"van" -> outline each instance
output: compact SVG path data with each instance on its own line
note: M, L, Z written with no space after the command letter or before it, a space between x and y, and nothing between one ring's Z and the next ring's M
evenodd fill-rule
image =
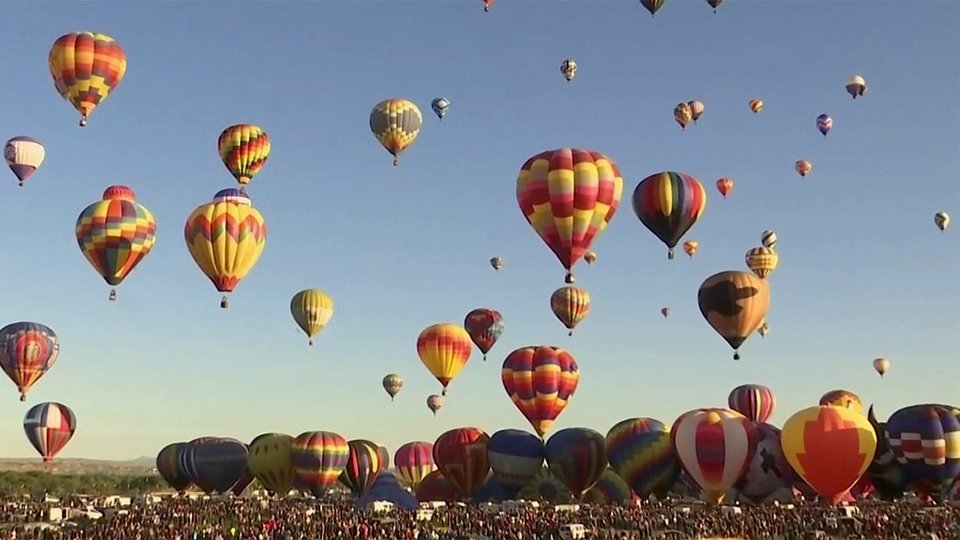
M562 525L559 529L559 535L562 540L586 539L586 529L584 525L578 523L576 524L568 524Z

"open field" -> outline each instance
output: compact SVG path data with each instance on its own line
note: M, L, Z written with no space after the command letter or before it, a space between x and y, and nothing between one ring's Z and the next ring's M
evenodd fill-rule
M58 459L49 466L44 466L40 458L0 458L0 471L28 472L35 471L45 471L57 474L96 474L119 475L140 475L154 473L155 465L153 458L143 457L133 460L101 460L77 458L68 458Z

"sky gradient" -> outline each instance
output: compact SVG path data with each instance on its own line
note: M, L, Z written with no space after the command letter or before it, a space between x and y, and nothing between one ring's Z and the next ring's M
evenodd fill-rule
M123 459L155 454L164 444L209 434L249 440L261 432L331 431L396 447L410 440L430 440L454 426L531 429L503 391L499 367L510 350L529 344L552 344L569 349L581 367L580 387L553 429L585 425L603 433L624 417L650 416L668 423L692 407L724 406L731 387L752 381L770 386L777 395L776 425L832 388L854 390L882 416L918 401L957 403L960 371L960 229L936 230L933 213L944 209L960 220L960 71L955 69L960 2L896 2L728 1L715 13L701 0L669 0L654 20L636 0L576 1L499 0L487 14L478 0L400 1L237 2L80 3L14 3L0 21L0 48L5 61L0 137L34 136L46 144L47 161L22 189L10 171L0 171L0 224L6 248L0 263L3 323L25 320L46 323L61 336L61 359L20 404L9 380L0 384L0 457L35 457L22 431L22 414L38 401L62 401L75 411L80 427L61 457ZM621 208L595 245L597 264L576 266L577 282L592 294L593 310L571 338L549 310L549 294L563 283L563 268L522 217L515 198L515 174L530 155L567 145L601 151L617 162L625 179ZM266 250L223 311L216 291L191 260L181 233L186 216L220 189L235 184L216 152L217 135L239 121L260 124L273 140L272 155L248 191L269 226ZM110 184L128 184L159 222L156 248L119 288L118 302L107 302L108 287L83 257L74 236L75 217ZM765 228L777 231L780 265L771 279L770 335L750 337L739 360L697 311L699 283L716 271L745 269L743 255ZM59 35L80 29L108 33L120 43L129 58L125 79L81 130L76 112L55 92L47 66L48 48ZM709 189L706 213L686 237L700 242L697 257L666 260L666 248L635 218L628 199L640 179L664 169L692 173ZM506 330L485 364L476 350L435 419L424 400L440 389L415 354L418 332L436 321L461 323L469 309L491 306L504 314ZM374 104L391 96L411 99L424 111L424 128L397 168L369 131L367 117ZM322 288L337 302L333 319L310 348L289 314L290 296L310 286ZM707 105L699 124L681 132L671 116L677 102L695 99ZM403 374L406 385L393 404L379 384L388 371ZM854 102L843 85L853 73L864 75L870 89ZM441 125L429 109L430 99L443 95L452 103ZM568 56L579 63L577 78L567 85L558 68ZM870 368L877 355L891 359L892 369L882 381ZM816 116L832 114L835 126L826 139L815 129ZM737 182L727 201L713 187L722 175ZM811 159L814 171L802 180L792 169L796 159ZM507 261L499 274L486 264L496 254ZM752 97L766 104L758 116L746 107Z

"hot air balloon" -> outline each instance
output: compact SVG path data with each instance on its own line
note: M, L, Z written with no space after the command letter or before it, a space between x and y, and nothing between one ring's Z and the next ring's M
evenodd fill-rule
M441 395L446 395L448 385L466 365L472 353L472 345L469 334L461 327L448 323L438 323L425 328L418 337L417 344L417 351L421 360L434 377L441 383L443 390Z
M484 308L479 308L471 311L465 316L464 327L473 342L483 354L483 360L486 361L486 355L498 340L504 329L503 318L500 312L492 309Z
M502 269L504 265L504 259L499 256L490 259L489 262L491 266L494 270L498 271Z
M867 469L876 449L877 439L873 428L863 416L849 409L827 405L805 408L791 416L782 427L781 444L784 455L796 473L820 495L835 505L839 502Z
M192 483L179 466L179 452L186 446L187 442L178 442L165 445L157 455L156 460L156 467L158 472L171 488L181 493Z
M580 375L578 366L573 356L561 348L545 345L522 347L515 350L506 357L502 366L501 379L507 395L541 438L548 432L575 392L579 382Z
M853 99L855 99L859 96L863 96L867 88L866 82L862 76L858 75L853 75L846 81L845 87L848 94L850 94Z
M388 449L384 446L378 446L378 450L383 469L386 470L390 468L390 457Z
M235 124L224 129L218 137L218 151L221 159L225 166L241 186L246 186L263 168L269 156L271 149L271 141L268 135L259 126L252 124Z
M934 219L935 225L943 232L949 225L950 221L950 217L948 213L943 211L935 213Z
M698 302L701 313L708 323L734 350L734 359L739 360L739 348L761 324L769 308L770 300L769 283L750 273L735 271L727 271L712 275L705 280L698 291Z
M197 448L202 445L217 439L216 437L205 437L196 438L188 442L181 449L178 454L178 462L179 468L186 477L189 478L191 483L195 483L199 489L204 489L201 485L197 483L200 478L196 465Z
M685 128L692 120L693 113L690 107L687 103L680 103L674 107L673 113L674 118L683 131Z
M568 335L572 336L573 330L588 314L591 306L591 301L589 293L584 289L569 285L556 289L552 294L550 300L550 307L554 314L564 325L569 330Z
M385 376L382 381L382 385L385 391L389 394L392 402L395 397L401 390L403 386L403 379L400 375L391 373Z
M338 480L347 487L355 495L359 497L365 494L374 484L384 467L380 459L379 447L369 440L357 439L348 442L349 453L348 460Z
M640 0L641 4L651 13L651 17L654 17L657 11L662 7L666 0Z
M731 391L728 397L728 404L729 408L741 414L751 421L758 423L765 423L771 417L776 405L776 399L771 389L757 384L747 384L738 386Z
M84 256L109 285L117 287L150 252L155 244L157 225L152 213L144 206L136 202L134 192L126 186L114 185L105 190L101 200L86 207L78 216L75 229L78 244ZM110 300L116 300L116 289L112 288L109 296Z
M285 496L293 487L295 474L292 458L292 447L295 440L291 435L271 433L260 436L252 442L249 449L248 468L253 475L265 489L276 494L281 497Z
M700 244L696 241L690 240L692 241L686 241L683 245L683 249L687 255L691 258L697 253Z
M756 275L762 279L766 279L776 268L778 264L779 258L776 252L772 249L767 247L760 246L748 250L745 255L745 262L748 268Z
M671 311L669 307L662 307L660 311L663 317L666 318L670 315Z
M429 473L417 486L415 490L417 500L420 502L427 502L440 501L452 504L457 502L460 497L460 493L456 486L445 477L438 469Z
M596 151L565 148L540 153L528 159L521 168L517 178L517 198L520 208L529 224L556 256L567 272L566 283L574 283L572 268L590 248L593 241L601 234L616 212L622 195L623 180L617 165L607 157Z
M228 308L227 293L232 292L242 279L254 268L266 245L267 227L263 217L247 196L238 189L228 188L217 192L212 201L198 207L187 219L184 232L188 250L198 266L220 292L225 293L221 299L221 308Z
M753 501L760 502L781 489L793 487L797 480L796 476L783 454L781 446L781 430L774 426L766 423L756 423L758 439L757 448L745 472L734 486L740 495L744 496Z
M434 461L440 471L458 490L461 496L468 499L472 497L476 490L485 479L490 469L488 451L489 436L483 431L477 428L469 427L451 429L441 434L435 442L433 448Z
M713 8L715 14L717 12L717 8L723 3L723 0L706 0L709 5Z
M595 263L597 259L597 256L595 252L591 251L590 251L584 254L584 261L589 265L591 265Z
M887 423L878 421L871 406L868 413L868 420L874 429L877 439L877 447L866 475L874 487L875 493L885 500L894 500L901 497L908 487L909 483L906 472L903 467L897 460L889 444L889 438L886 432Z
M307 289L296 293L291 300L290 311L297 325L307 334L309 345L313 345L313 337L323 329L329 322L333 315L334 301L323 291L319 289Z
M763 321L757 330L758 334L763 338L766 334L770 332L770 328L767 322Z
M436 115L441 121L446 114L449 108L450 104L449 100L444 97L437 97L432 100L431 104L431 108Z
M568 58L561 63L560 67L560 71L568 83L573 80L576 75L578 67L576 62L572 59Z
M394 166L399 165L399 158L402 152L414 142L420 131L422 124L422 115L419 109L413 102L400 98L394 98L379 102L370 113L369 121L370 129L380 143L394 158Z
M402 481L415 490L422 480L435 469L433 454L433 444L425 441L417 441L407 443L398 448L394 455L394 466Z
M603 505L616 505L626 503L632 500L634 496L631 489L621 477L611 469L607 468L594 485L583 495L582 499L586 504Z
M705 111L705 105L700 101L695 100L687 102L687 104L691 111L692 119L695 124Z
M749 101L748 105L751 111L756 114L762 111L764 104L762 100L758 99L753 99Z
M734 182L728 178L724 177L717 180L716 184L717 189L725 200L728 193L732 190L734 186Z
M31 444L42 457L45 464L52 462L55 457L67 444L71 439L75 432L77 424L76 416L70 408L63 404L55 402L42 402L30 408L23 419L23 425L26 437Z
M769 249L774 249L776 245L778 240L777 235L774 231L770 230L764 230L761 235L761 245Z
M877 358L872 361L873 368L882 378L889 369L890 367L890 363L888 359L882 358Z
M52 329L43 324L31 322L16 322L5 326L0 331L0 367L3 371L17 387L20 394L20 401L26 401L26 393L55 363L58 357L60 346L58 337Z
M247 445L235 439L229 438L216 438L198 445L194 448L193 463L196 476L192 481L205 493L227 493L241 478L247 467L248 457Z
M678 172L664 171L647 177L639 183L633 194L632 200L633 210L642 223L668 247L668 259L674 259L674 248L683 236L696 222L704 212L707 201L707 194L702 184L692 176Z
M830 405L849 409L858 415L863 415L863 406L862 401L859 396L850 390L832 390L824 394L819 401L819 405Z
M613 426L606 435L606 451L609 462L614 471L627 483L640 498L645 499L655 493L660 500L680 476L681 468L674 452L669 430L662 422L651 418L630 418L622 421Z
M340 434L324 431L302 432L293 442L291 448L291 457L296 477L317 497L336 484L338 479L349 459L349 449L347 441Z
M40 167L45 157L45 148L40 141L30 137L18 136L8 140L5 146L4 155L7 164L18 179L20 187Z
M426 403L428 409L433 413L434 417L438 411L443 407L444 401L444 397L434 394L427 397Z
M542 469L545 457L545 450L542 440L533 434L518 429L504 429L495 433L490 437L488 445L488 456L493 473L493 477L501 484L506 492L507 498L512 499L516 498L518 492L532 481Z
M822 133L825 137L832 128L833 124L833 120L828 114L822 114L817 117L816 121L818 130Z
M902 408L891 415L886 426L891 450L899 463L903 466L911 486L919 495L933 498L937 503L947 500L950 490L960 477L960 413L942 405L923 404Z
M483 2L484 6L484 12L489 12L491 8L495 1L496 0L480 0Z
M795 170L801 177L805 177L812 169L812 163L807 160L798 160L795 164Z
M58 93L81 114L80 127L86 126L88 117L100 103L106 100L109 95L120 83L126 71L127 63L124 51L114 39L104 34L87 32L73 32L59 37L51 47L48 57L49 69Z
M544 467L534 480L519 492L518 497L525 500L535 500L552 504L560 504L572 502L573 498L569 490L565 487L560 479L548 468Z
M571 493L576 499L580 499L599 479L607 467L606 441L603 435L589 428L576 427L560 430L550 437L546 445L546 460L551 471Z
M755 453L758 439L755 424L736 411L720 408L694 409L680 416L672 426L671 437L676 453L684 469L702 490L707 497L718 504L722 501L726 493L745 473Z

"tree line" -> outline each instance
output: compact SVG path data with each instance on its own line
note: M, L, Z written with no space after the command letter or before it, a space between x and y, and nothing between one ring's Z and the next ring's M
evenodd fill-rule
M24 495L34 495L46 493L56 497L71 494L84 494L96 496L105 495L134 495L170 489L160 476L154 475L113 475L92 473L88 474L54 474L37 471L26 472L4 471L0 473L0 497L14 497Z

